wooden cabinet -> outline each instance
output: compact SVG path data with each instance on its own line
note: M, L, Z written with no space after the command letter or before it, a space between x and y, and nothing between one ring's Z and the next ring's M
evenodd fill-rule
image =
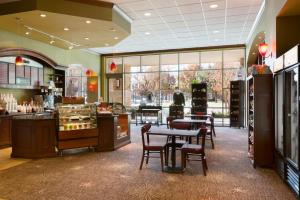
M231 81L230 84L230 127L244 127L244 85L244 81L240 81Z
M3 148L11 146L11 117L9 116L2 116L4 117L0 117L0 148Z
M191 109L192 114L200 113L207 114L207 83L203 83L205 82L202 83L192 84L192 111Z
M100 151L112 151L119 148L124 146L130 143L130 115L128 114L121 114L117 115L99 115L97 121L98 121L99 137L99 145L97 150Z
M274 160L274 130L273 125L274 121L273 110L273 74L267 74L265 75L254 75L248 78L248 117L249 135L248 155L254 167L258 166L265 167L272 167Z
M12 119L12 152L11 157L32 158L39 158L56 156L55 145L56 147L56 126L55 119Z

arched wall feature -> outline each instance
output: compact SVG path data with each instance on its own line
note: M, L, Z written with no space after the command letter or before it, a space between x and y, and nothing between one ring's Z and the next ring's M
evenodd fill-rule
M247 53L247 67L249 67L254 64L261 64L261 57L258 48L260 43L264 42L265 38L265 31L261 31L256 35L251 44L250 43L248 47L249 51Z
M47 64L48 65L55 69L59 69L66 68L58 64L50 58L38 52L30 50L19 48L6 48L4 49L0 49L0 57L11 56L15 56L19 55L30 58L36 61Z

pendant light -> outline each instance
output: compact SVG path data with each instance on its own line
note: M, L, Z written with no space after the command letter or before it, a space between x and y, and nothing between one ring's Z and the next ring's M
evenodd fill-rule
M259 49L260 55L264 58L265 58L268 50L268 43L267 45L264 41L263 43L259 44Z
M15 60L15 64L16 66L20 66L24 64L23 59L21 56L21 52L19 50L19 54L16 56ZM16 19L17 21L18 28L18 32L20 35L21 23L21 19L17 17Z
M112 63L110 65L110 71L114 73L117 69L117 67L114 61L112 61Z

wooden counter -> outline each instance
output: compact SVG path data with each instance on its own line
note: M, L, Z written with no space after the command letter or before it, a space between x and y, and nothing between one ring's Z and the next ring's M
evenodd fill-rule
M130 143L130 114L126 113L117 115L107 114L99 114L97 117L99 132L99 145L97 149L99 151L112 151L124 146Z
M56 156L55 148L56 142L56 123L55 119L51 116L47 115L27 115L23 116L13 117L11 121L12 123L12 152L11 157L32 158L39 158Z

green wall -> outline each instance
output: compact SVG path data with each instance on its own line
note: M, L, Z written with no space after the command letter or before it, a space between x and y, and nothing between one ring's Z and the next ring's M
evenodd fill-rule
M100 56L96 54L90 53L86 51L80 50L66 50L50 45L37 41L29 39L25 37L22 37L16 34L8 32L4 30L0 29L0 48L9 48L20 47L39 52L47 56L59 64L65 66L72 64L81 64L85 67L92 69L99 75L100 69Z

